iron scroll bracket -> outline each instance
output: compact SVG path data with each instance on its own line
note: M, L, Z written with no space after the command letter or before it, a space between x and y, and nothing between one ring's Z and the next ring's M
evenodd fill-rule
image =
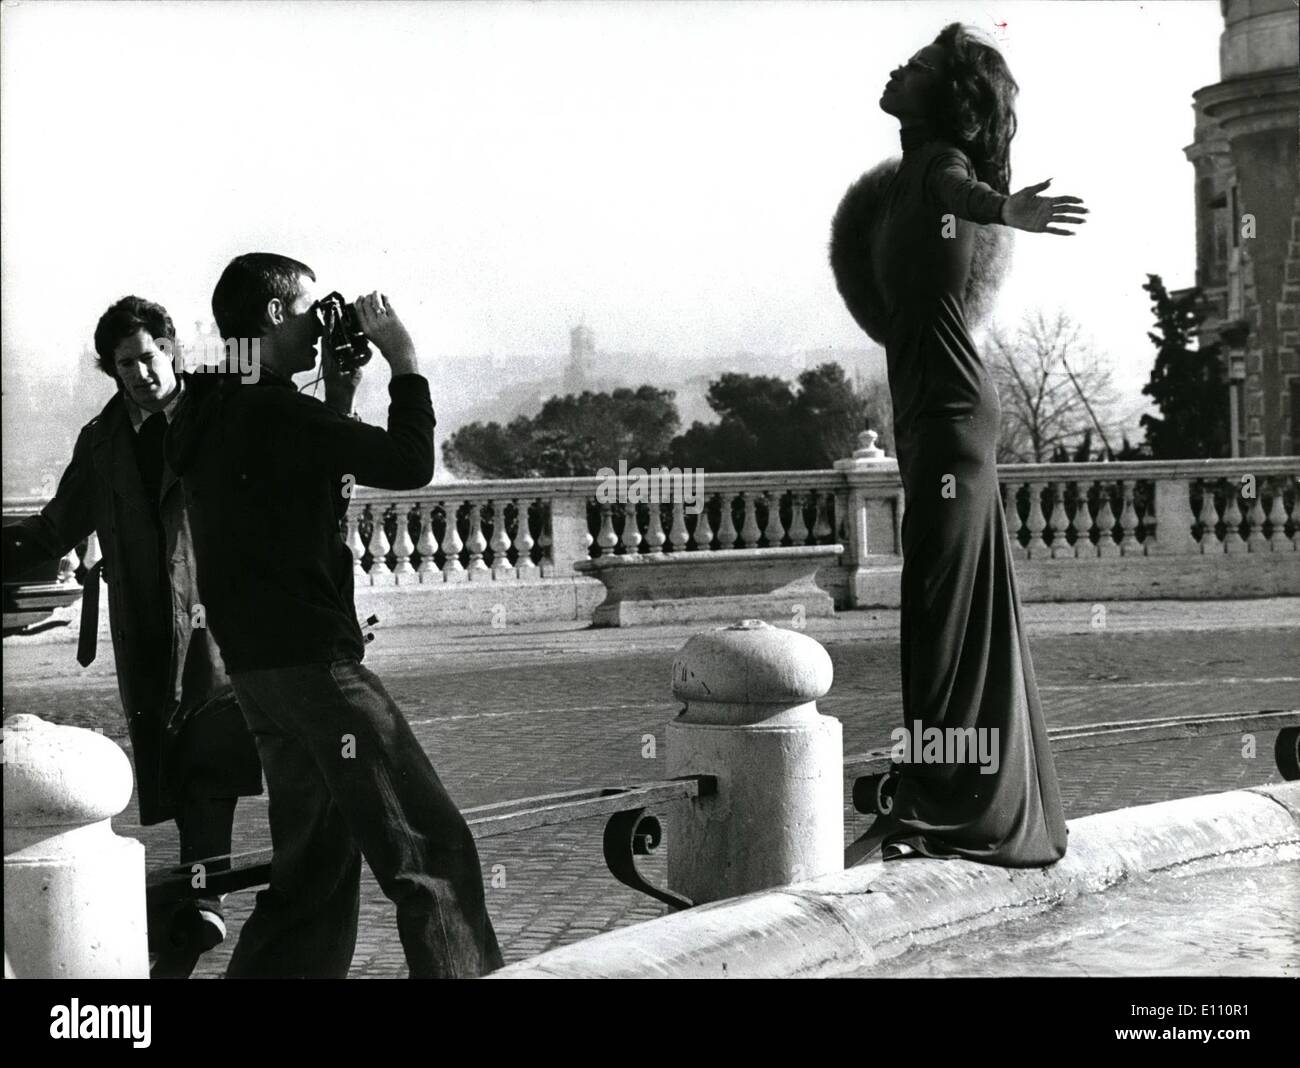
M621 883L667 905L675 911L693 907L694 901L647 881L637 867L636 857L650 855L662 841L662 828L659 820L644 807L615 812L606 823L603 838L603 853L608 870ZM716 778L712 776L690 776L678 781L695 784L696 789L686 798L692 802L699 798L712 796L716 791Z
M661 825L655 816L646 814L645 808L616 813L607 821L603 837L603 853L608 870L621 883L666 904L673 910L683 910L693 906L693 901L646 881L637 867L635 857L650 854L659 844L662 836Z

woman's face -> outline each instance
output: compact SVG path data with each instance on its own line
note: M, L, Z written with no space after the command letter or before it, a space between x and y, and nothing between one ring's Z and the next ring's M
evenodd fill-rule
M930 44L919 51L904 65L894 69L879 102L882 110L901 119L921 119L925 117L926 104L942 70L944 58L943 48L936 44Z

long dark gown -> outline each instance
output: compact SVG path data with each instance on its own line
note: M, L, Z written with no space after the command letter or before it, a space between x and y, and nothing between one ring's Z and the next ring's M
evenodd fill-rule
M978 763L902 763L893 813L904 829L886 839L934 857L960 857L1013 868L1051 865L1065 854L1067 831L1023 623L996 470L1000 407L994 384L969 334L963 306L976 225L999 220L1004 196L976 179L967 156L956 148L911 130L904 131L902 163L886 192L870 251L887 319L886 348L899 466L906 496L902 529L901 666L905 728L997 728L998 769L985 775Z

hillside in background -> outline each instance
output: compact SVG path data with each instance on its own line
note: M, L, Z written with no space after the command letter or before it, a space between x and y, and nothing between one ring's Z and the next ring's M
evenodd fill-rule
M54 486L69 458L79 430L112 397L113 383L93 366L93 353L87 347L77 359L75 375L67 376L15 371L18 361L3 359L3 492L6 497L40 495ZM801 372L824 362L838 362L861 387L872 381L885 382L883 349L814 349L787 355L749 352L690 358L663 357L653 353L608 353L592 350L582 376L583 388L599 391L650 384L673 391L683 430L694 422L713 423L718 419L705 400L709 383L726 371L779 376L793 381ZM437 439L440 443L459 427L472 422L508 422L516 416L536 414L549 396L575 392L571 355L557 354L511 357L425 357L420 367L429 379L438 422ZM382 426L388 414L387 372L377 355L358 389L357 408L367 422ZM302 387L313 381L309 373L294 379ZM439 460L436 479L450 478ZM315 394L323 397L323 387L316 386Z

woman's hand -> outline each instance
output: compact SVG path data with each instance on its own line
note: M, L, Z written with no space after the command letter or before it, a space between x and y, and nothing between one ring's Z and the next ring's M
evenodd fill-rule
M1074 231L1057 227L1050 224L1082 225L1086 220L1082 216L1089 212L1080 198L1071 196L1046 197L1038 195L1051 184L1051 178L1036 185L1027 187L1011 195L1003 204L1002 221L1006 225L1030 232L1043 232L1064 236L1072 236Z

